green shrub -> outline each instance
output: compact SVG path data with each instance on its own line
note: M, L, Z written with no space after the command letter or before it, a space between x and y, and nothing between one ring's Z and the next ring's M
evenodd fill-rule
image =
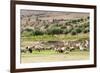
M83 24L83 27L87 28L88 26L89 28L89 24L91 23L87 22Z
M68 27L68 31L70 34L73 29L73 27L69 28Z
M66 26L61 26L61 29L66 29Z
M64 24L67 25L71 25L71 21L68 21Z
M64 34L68 34L69 32L68 28L67 30L66 28L63 32Z
M29 32L33 31L33 29L27 28L23 31L25 31Z
M43 35L45 33L43 31L39 30L35 29L37 30L34 30L33 35Z
M76 24L77 22L77 20L72 20L72 23Z
M82 19L81 17L80 21L84 21L83 17Z
M76 35L78 33L74 30L72 30L71 33L71 35Z
M89 28L85 28L83 31L83 33L88 33L89 32Z
M81 33L82 31L82 29L81 28L77 28L75 29L77 33Z
M21 36L26 37L28 37L32 35L33 33L32 32L24 31L23 32L21 35Z
M61 28L57 27L52 27L50 30L50 27L47 31L48 34L62 34L63 32L63 30Z
M24 32L21 32L21 36L29 36L33 35L33 29L27 28L22 31Z
M90 19L89 15L87 18L88 19Z

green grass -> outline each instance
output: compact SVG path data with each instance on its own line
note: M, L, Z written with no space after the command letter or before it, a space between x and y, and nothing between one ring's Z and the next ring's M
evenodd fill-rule
M53 50L41 50L43 51L38 52L40 51L31 51L33 52L29 54L28 52L28 54L24 53L22 53L23 58L24 57L28 57L27 56L29 57L30 55L33 56L43 56L54 55L58 54L62 54L64 53L59 53Z
M32 51L34 52L31 54L36 55L50 55L55 54L57 53L53 50L45 50L40 52L36 51Z
M59 53L53 50L41 50L40 52L35 50L33 51L31 52L33 53L21 53L23 57L29 55L38 56L42 55L45 56L58 54L66 54L64 53ZM77 54L79 54L82 52L79 50L74 50L73 52ZM90 52L88 51L81 51L84 52ZM79 53L77 53L77 52L78 52Z
M33 51L33 53L32 54L28 53L25 53L21 54L21 63L28 63L41 62L49 62L62 61L67 61L80 60L85 60L89 59L89 51L77 51L69 52L69 54L59 53L56 52L52 50L53 51L48 50L46 51L40 51L42 52Z
M89 38L89 34L83 34L73 35L73 36L69 34L67 35L62 35L64 34L60 35L43 35L33 36L25 37L21 37L21 41L55 41L60 40L58 41L67 40L77 40L88 39Z

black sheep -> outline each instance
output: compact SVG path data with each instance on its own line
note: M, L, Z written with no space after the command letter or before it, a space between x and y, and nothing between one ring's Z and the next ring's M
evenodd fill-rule
M28 50L31 54L32 52L32 48L29 48Z

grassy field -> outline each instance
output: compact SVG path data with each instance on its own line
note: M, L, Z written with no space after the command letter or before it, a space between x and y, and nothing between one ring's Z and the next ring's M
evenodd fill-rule
M76 40L84 39L88 39L89 38L89 34L81 34L73 35L73 36L69 34L70 35L61 34L63 35L43 35L33 36L25 37L21 37L21 41L49 41L54 40L52 41L61 40L73 40L78 39Z
M51 50L46 50L44 51L39 52L37 51L33 51L33 53L32 54L26 53L27 54L23 53L21 55L21 63L28 63L41 62L50 62L63 61L67 61L80 60L85 60L89 59L89 51L75 51L68 53L70 54L58 53L52 50L50 51Z

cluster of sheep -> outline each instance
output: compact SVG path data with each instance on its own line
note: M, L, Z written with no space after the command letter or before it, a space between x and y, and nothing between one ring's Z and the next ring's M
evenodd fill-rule
M51 43L53 44L48 46L50 47L45 47L42 45L40 45L40 42L38 45L30 46L32 47L27 46L25 49L21 49L21 52L25 52L24 53L28 52L32 53L33 50L40 52L44 50L53 50L57 52L58 53L66 53L67 54L72 51L76 49L79 49L81 51L85 50L89 50L89 41L88 40L84 40L84 41L79 42L81 41L63 41L63 44L62 42L60 43Z

